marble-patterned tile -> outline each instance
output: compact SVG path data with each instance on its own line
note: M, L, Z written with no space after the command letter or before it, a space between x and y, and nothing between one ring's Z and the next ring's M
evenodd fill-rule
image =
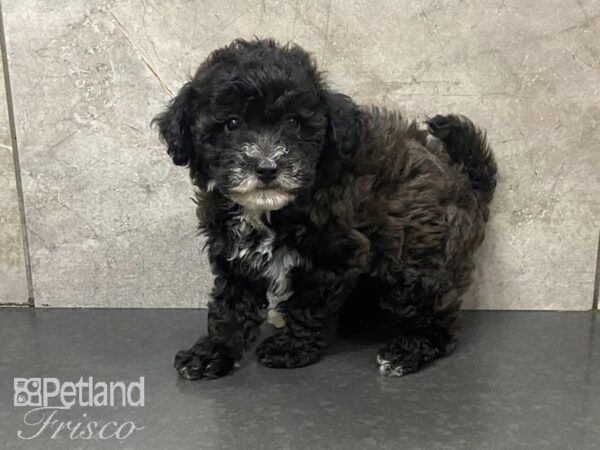
M0 63L0 304L9 303L28 304L28 292L21 232L21 226L14 166L10 138L4 80L1 60Z
M16 109L32 255L35 295L39 305L64 306L191 306L204 303L211 279L195 228L192 193L185 171L172 165L147 124L211 50L238 37L271 36L283 41L294 40L313 52L335 86L360 100L401 108L415 115L453 111L465 113L487 129L499 161L501 177L488 238L480 252L476 281L468 302L469 307L532 309L588 309L591 303L599 218L600 163L594 143L600 137L598 97L598 9L592 0L553 1L545 6L513 0L426 2L345 1L243 0L208 1L100 0L81 2L29 0L4 0Z
M160 3L146 0L134 0L126 2L116 2L110 9L110 15L117 22L142 59L154 68L164 82L166 90L175 92L211 51L238 38L251 39L255 37L273 37L282 42L294 41L308 49L319 59L323 56L324 37L327 32L329 2L316 0L297 2L286 0L227 0L220 2L201 1L197 2L173 2L167 7Z
M170 164L149 125L150 120L168 98L154 75L143 62L103 2L87 2L74 8L71 2L54 2L41 6L34 2L7 2L4 6L13 77L16 121L21 144L22 171L30 239L35 298L38 305L63 306L198 306L209 284L209 274L201 250L202 243L197 239L192 194L186 174Z

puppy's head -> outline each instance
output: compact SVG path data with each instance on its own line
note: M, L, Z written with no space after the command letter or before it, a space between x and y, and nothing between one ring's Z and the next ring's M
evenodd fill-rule
M216 189L231 200L247 208L270 210L278 209L290 202L303 190L310 188L315 182L320 162L350 155L358 142L358 110L350 98L328 91L309 54L296 45L281 46L272 40L238 41L214 51L198 69L193 79L184 85L165 111L155 118L162 139L167 145L169 154L176 165L188 165L195 183L205 190Z

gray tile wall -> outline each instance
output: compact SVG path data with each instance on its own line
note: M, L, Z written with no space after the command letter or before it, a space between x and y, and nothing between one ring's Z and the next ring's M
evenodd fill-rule
M28 291L21 232L21 226L14 166L10 139L2 65L0 60L0 304L7 303L11 304L18 303L26 304L28 300Z
M475 285L467 300L468 307L498 309L587 309L591 307L600 216L600 2L593 0L460 0L407 2L334 0L328 1L222 1L94 0L86 1L2 0L7 31L33 271L34 292L37 305L64 306L194 306L204 304L211 279L195 230L192 191L185 171L172 165L147 124L210 51L238 37L267 36L296 41L312 51L334 86L361 101L391 106L416 115L455 111L467 114L487 130L499 162L501 178L487 240L480 252ZM0 236L3 242L11 230L3 225Z

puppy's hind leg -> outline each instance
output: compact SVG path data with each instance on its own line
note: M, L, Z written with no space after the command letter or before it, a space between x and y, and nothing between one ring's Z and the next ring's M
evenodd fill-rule
M451 353L455 346L456 338L456 330L455 326L459 302L456 292L451 290L441 295L426 295L424 291L413 287L408 290L392 292L382 300L382 307L398 318L398 328L395 336L378 352L377 359L380 373L389 376L401 376L416 372L424 366L438 358Z

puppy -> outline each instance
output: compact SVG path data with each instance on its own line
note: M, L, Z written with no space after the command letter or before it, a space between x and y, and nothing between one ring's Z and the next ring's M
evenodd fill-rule
M396 112L357 105L348 97L329 89L311 56L297 45L258 40L238 40L212 53L161 114L153 119L175 165L187 166L197 191L197 213L215 278L208 313L208 331L190 349L176 353L175 368L186 379L215 378L228 374L259 334L259 327L266 317L280 330L255 348L258 362L272 368L295 368L315 363L326 349L326 331L340 320L347 331L360 328L364 321L380 320L390 339L375 357L382 375L403 376L452 351L456 337L456 320L463 294L470 283L473 266L472 253L482 243L489 205L496 185L496 165L483 133L464 116L433 116L426 131Z

